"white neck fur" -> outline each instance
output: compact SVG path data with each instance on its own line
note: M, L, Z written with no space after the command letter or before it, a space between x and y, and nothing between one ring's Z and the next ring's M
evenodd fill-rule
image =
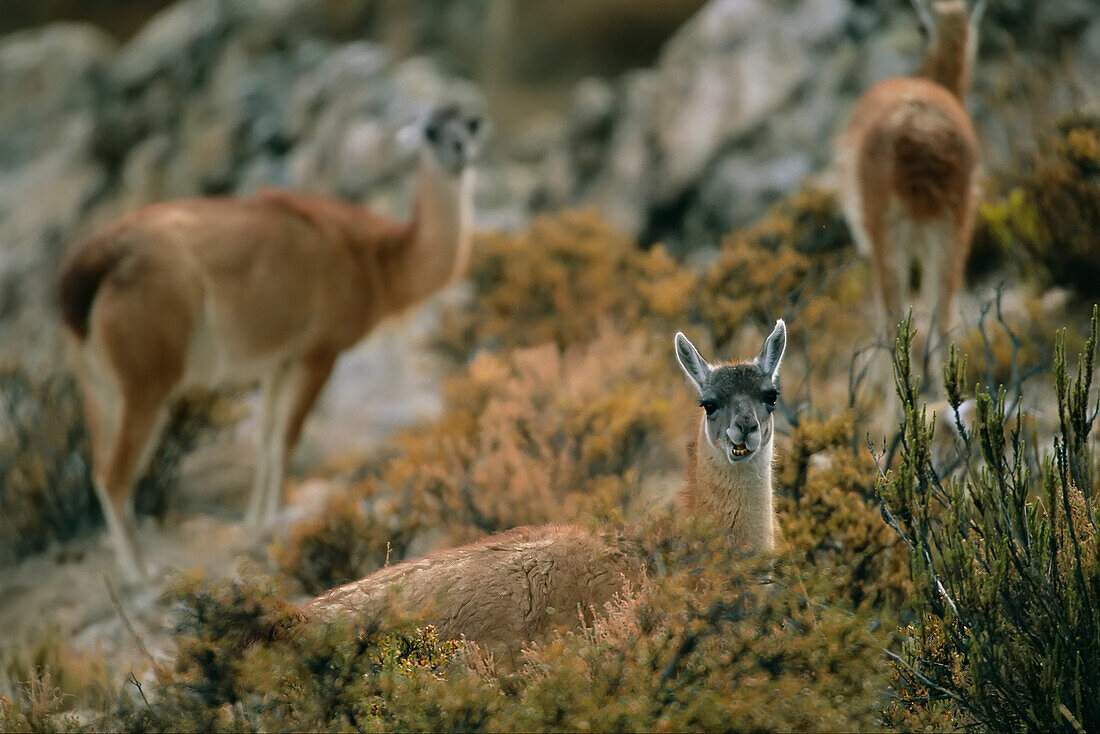
M694 497L697 510L727 527L731 538L736 545L752 552L771 552L774 548L774 510L772 480L774 436L747 460L735 464L730 462L723 453L714 448L707 438L703 418L696 443L696 457Z
M424 280L434 282L437 289L460 277L467 268L470 254L473 211L473 171L467 166L457 175L449 173L440 167L429 149L421 150L419 162L415 241L412 248L417 266L421 271Z

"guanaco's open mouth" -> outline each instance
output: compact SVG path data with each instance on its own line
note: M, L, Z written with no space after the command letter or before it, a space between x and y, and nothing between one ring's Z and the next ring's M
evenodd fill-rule
M747 455L749 452L749 450L744 442L739 444L733 444L731 448L732 455L739 457Z

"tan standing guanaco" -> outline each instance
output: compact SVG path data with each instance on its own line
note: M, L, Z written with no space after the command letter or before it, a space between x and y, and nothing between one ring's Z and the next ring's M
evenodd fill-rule
M843 211L861 254L869 258L880 310L881 337L892 333L916 289L916 314L930 323L941 347L953 322L953 302L962 286L978 201L979 146L972 120L964 107L977 46L977 32L987 1L979 0L970 15L963 0L913 0L930 38L923 63L916 76L891 78L878 82L860 97L837 144L837 182Z
M451 106L435 110L422 122L417 189L411 220L399 223L338 199L279 190L263 191L250 198L221 197L176 200L147 206L119 220L73 247L61 270L59 291L61 312L72 346L92 442L94 481L122 572L132 581L146 573L134 536L132 493L164 423L169 402L186 389L259 381L262 392L258 462L245 519L256 528L272 522L278 510L286 466L307 415L329 377L338 355L358 342L384 318L425 299L465 273L471 248L472 174L470 163L483 135L483 120Z

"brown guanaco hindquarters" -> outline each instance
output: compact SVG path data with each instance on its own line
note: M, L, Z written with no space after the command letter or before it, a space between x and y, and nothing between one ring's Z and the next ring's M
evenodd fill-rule
M646 568L637 542L619 535L598 533L572 524L516 528L461 547L447 550L382 569L358 581L342 585L310 601L301 609L304 619L325 622L375 619L393 601L448 638L463 637L514 657L524 643L562 625L575 625L582 615L588 617L630 586L640 584ZM676 334L677 357L699 392L704 410L697 447L690 458L689 481L683 491L684 507L722 529L736 547L751 553L768 553L775 547L772 502L773 411L778 397L778 371L786 343L786 326L780 319L754 362L713 367L704 361L683 334Z
M915 301L919 317L929 319L942 345L953 321L953 302L961 288L973 230L978 197L979 146L972 121L964 107L976 44L976 30L986 3L980 0L971 17L961 0L943 0L929 5L923 0L914 1L931 37L919 76L887 79L871 87L855 104L849 124L837 142L837 168L839 192L843 210L860 252L869 258L880 307L880 326L885 333L902 318L906 305Z
M259 381L263 393L258 463L247 513L248 522L258 526L272 521L278 509L286 464L307 415L328 378L338 355L364 337L380 320L436 292L465 271L470 247L471 183L468 162L476 147L481 121L448 107L432 114L424 126L417 195L411 222L397 223L336 199L271 190L248 199L217 198L170 201L140 209L74 247L60 275L60 307L73 349L92 440L95 482L122 571L132 580L145 573L133 538L132 493L165 419L167 402L188 388Z

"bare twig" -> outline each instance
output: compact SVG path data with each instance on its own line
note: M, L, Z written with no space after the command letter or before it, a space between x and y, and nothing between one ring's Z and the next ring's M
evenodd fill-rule
M112 605L116 611L124 625L135 641L140 652L148 659L154 670L159 674L161 667L157 662L148 649L128 617L123 608L113 584L109 577L105 573L104 580Z

